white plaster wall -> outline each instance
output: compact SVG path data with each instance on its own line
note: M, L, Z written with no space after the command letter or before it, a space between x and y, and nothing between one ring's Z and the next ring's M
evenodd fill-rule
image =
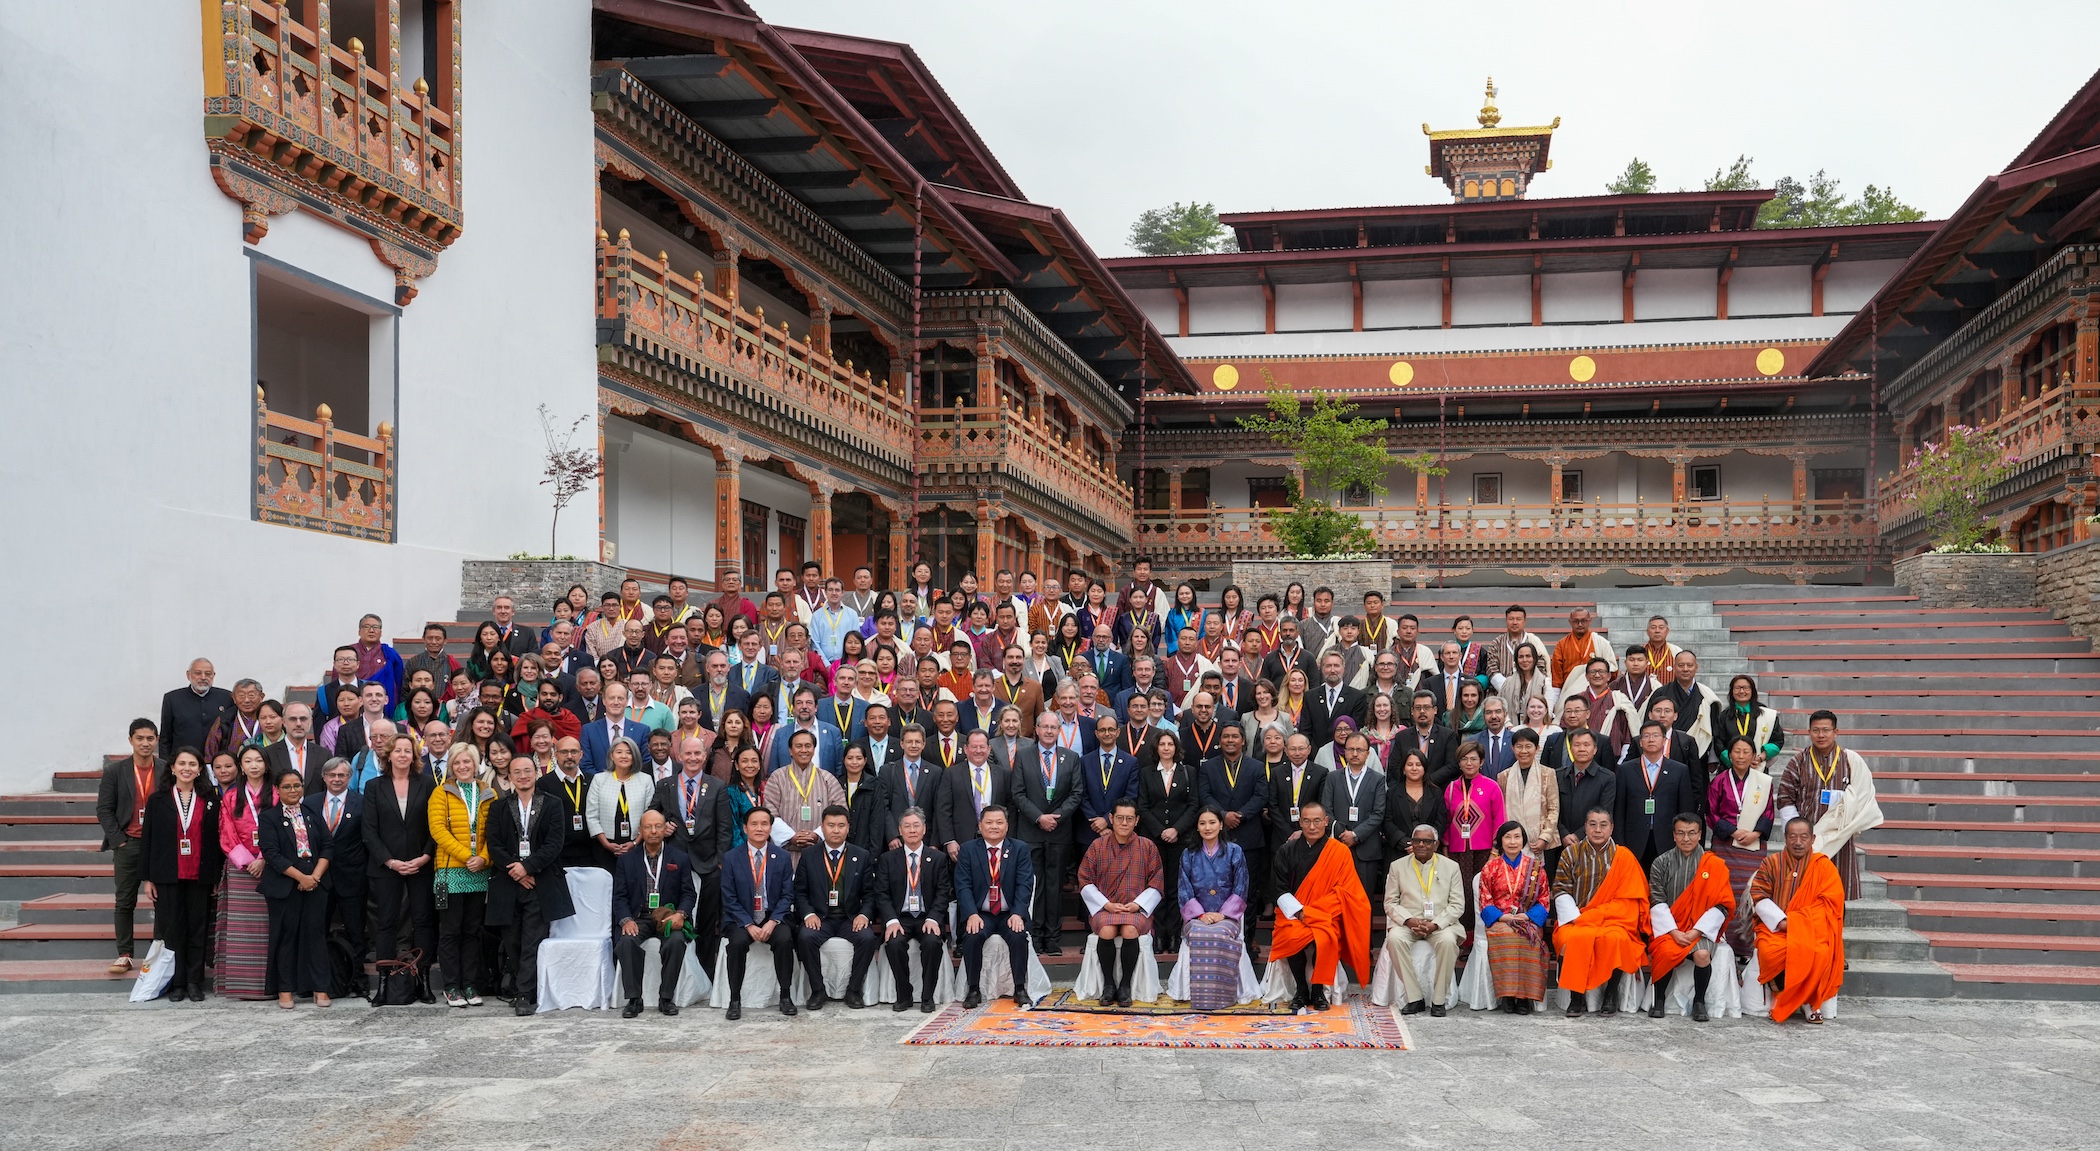
M1634 315L1637 320L1714 318L1717 313L1717 269L1640 269L1634 287Z
M1824 310L1826 314L1855 312L1866 305L1883 284L1901 268L1903 260L1870 260L1866 261L1837 261L1830 264L1824 283Z
M1350 330L1353 322L1353 296L1348 282L1334 283L1276 284L1276 329L1280 331Z
M615 417L606 424L606 537L617 545L617 559L622 565L651 571L685 575L694 580L713 580L715 559L714 459L700 446Z
M1190 330L1192 334L1219 333L1263 333L1265 326L1265 299L1259 285L1190 288ZM1169 329L1178 331L1178 325Z
M1454 277L1452 281L1452 324L1458 326L1530 324L1530 275Z
M1623 281L1621 272L1608 270L1598 272L1548 273L1541 276L1541 301L1542 321L1547 324L1609 322L1623 319Z
M1739 267L1734 270L1729 285L1729 314L1731 318L1776 315L1807 315L1811 310L1811 268L1804 265L1762 267Z
M1146 288L1142 289L1127 289L1128 294L1146 316L1161 333L1171 335L1179 332L1179 300L1172 288Z
M1366 329L1440 327L1442 318L1441 281L1434 279L1405 279L1401 280L1368 280L1363 283L1364 303L1364 325Z
M52 692L47 666L19 660L0 673L0 695L39 700L39 722L17 724L0 785L18 791L47 786L52 769L87 769L123 746L126 721L159 714L159 699L197 655L213 658L221 686L254 675L275 695L287 684L312 684L364 611L381 613L392 637L458 613L460 560L546 548L549 511L538 483L543 443L535 405L546 401L563 420L595 413L587 4L474 6L464 28L463 175L465 230L400 318L399 543L387 546L257 523L251 517L253 419L249 274L239 207L210 181L201 131L203 34L197 5L82 6L56 21L40 6L0 5L0 102L12 110L0 126L0 251L20 274L0 278L0 347L6 348L10 418L0 432L0 479L10 493L0 530L39 560L6 566L0 588L12 603L77 603L80 611L25 614L16 637L26 650L96 651L96 691ZM390 300L393 278L362 239L297 215L274 218L263 250L318 277ZM595 493L583 493L563 517L561 551L596 554Z

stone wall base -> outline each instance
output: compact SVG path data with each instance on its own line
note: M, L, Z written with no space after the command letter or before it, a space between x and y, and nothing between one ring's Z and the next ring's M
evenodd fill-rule
M1324 585L1334 590L1336 614L1361 614L1363 593L1373 589L1390 598L1393 586L1393 568L1390 561L1383 559L1355 560L1331 560L1266 559L1262 560L1233 560L1230 571L1230 580L1242 589L1249 607L1263 592L1281 595L1290 582L1300 582L1306 590L1308 605L1315 589ZM1214 601L1223 588L1214 588L1209 597Z
M2037 605L2037 557L2030 553L1984 554L1926 554L1898 558L1894 565L1894 581L1916 595L1925 607L2031 607Z
M2036 604L2049 608L2057 616L2065 620L2075 634L2091 638L2100 636L2100 549L2091 538L2040 555L2036 561Z
M533 620L551 615L553 601L577 583L587 588L593 608L604 591L615 591L628 574L624 568L595 561L575 560L542 561L470 560L462 562L462 609L468 619L485 619L495 595L508 594L515 600L520 617Z

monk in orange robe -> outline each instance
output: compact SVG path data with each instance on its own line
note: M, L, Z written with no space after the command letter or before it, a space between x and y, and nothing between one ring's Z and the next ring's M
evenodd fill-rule
M1795 818L1785 825L1785 850L1766 859L1750 881L1745 896L1757 920L1755 939L1761 980L1772 989L1771 1018L1779 1023L1801 1010L1809 1023L1823 1023L1823 1010L1836 997L1843 983L1845 966L1843 930L1846 896L1842 877L1830 857L1812 851L1814 828L1806 818Z
M1300 806L1300 835L1277 848L1272 868L1278 898L1269 959L1288 963L1293 979L1292 1009L1326 1010L1328 987L1334 983L1338 963L1345 964L1360 985L1367 982L1370 970L1370 905L1349 848L1328 835L1328 817L1322 805L1312 801Z
M1611 815L1594 809L1585 818L1585 839L1563 850L1553 885L1557 925L1553 939L1561 955L1559 985L1570 993L1569 1018L1586 1013L1586 992L1603 985L1599 1015L1617 1015L1622 974L1639 971L1648 958L1641 933L1649 895L1648 882L1633 852L1613 842Z
M1653 997L1650 1018L1665 1017L1665 991L1670 977L1687 958L1693 963L1692 1016L1697 1023L1709 1020L1706 1002L1716 944L1736 906L1730 873L1720 857L1701 848L1702 828L1698 816L1683 812L1672 825L1675 850L1659 854L1649 868L1651 938L1649 946L1649 964Z
M1591 614L1588 608L1577 607L1570 612L1569 620L1570 632L1555 644L1549 666L1552 684L1564 690L1573 690L1579 686L1591 659L1598 658L1605 659L1608 671L1617 672L1617 663L1612 646L1601 634L1591 630Z

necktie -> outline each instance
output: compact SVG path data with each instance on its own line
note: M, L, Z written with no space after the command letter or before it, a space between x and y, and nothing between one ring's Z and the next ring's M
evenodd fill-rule
M332 832L338 827L342 808L342 800L340 796L331 795L328 805L327 814L329 826Z
M835 867L839 864L840 856L840 851L837 849L831 849L828 854L830 864Z
M943 755L944 761L952 762L953 751L952 736L948 735L944 735L942 741Z
M687 821L691 822L695 799L695 780L689 776L684 782L685 801L684 810Z

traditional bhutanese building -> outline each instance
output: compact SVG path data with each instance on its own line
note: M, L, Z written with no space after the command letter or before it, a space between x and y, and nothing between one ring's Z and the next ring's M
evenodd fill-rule
M1110 259L1107 264L1197 380L1196 395L1149 394L1122 460L1139 493L1138 546L1169 572L1200 578L1224 572L1232 557L1280 553L1261 512L1282 502L1291 460L1266 437L1238 429L1236 418L1261 408L1267 387L1338 396L1391 423L1388 444L1398 454L1430 453L1449 473L1438 478L1395 467L1384 493L1335 493L1364 520L1401 577L1416 582L1676 583L1730 581L1862 581L1878 558L1867 476L1893 466L1897 445L1875 418L1865 372L1808 373L1808 365L1938 227L1928 222L1797 229L1754 227L1766 190L1543 198L1530 194L1550 163L1551 124L1504 127L1492 86L1475 128L1431 130L1426 173L1446 186L1448 203L1222 214L1238 252Z
M1930 543L1917 508L1913 456L1954 425L1980 428L2018 459L2012 473L1985 498L1995 540L2024 552L2044 551L2086 537L2097 499L2091 457L2100 442L2100 267L2100 75L2096 75L2001 172L1988 177L1807 367L1813 375L1870 375L1880 381L1880 399L1895 426L1896 470L1879 495L1880 528L1898 556Z
M1106 575L1132 547L1134 497L1116 467L1142 386L1192 391L1194 384L1137 305L1058 210L1030 202L908 45L768 25L745 5L598 0L592 47L598 195L597 344L606 474L602 512L605 558L646 575L684 574L703 584L734 568L750 583L813 559L832 572L868 563L881 587L903 582L909 556L927 559L944 587L965 571L1088 569Z

